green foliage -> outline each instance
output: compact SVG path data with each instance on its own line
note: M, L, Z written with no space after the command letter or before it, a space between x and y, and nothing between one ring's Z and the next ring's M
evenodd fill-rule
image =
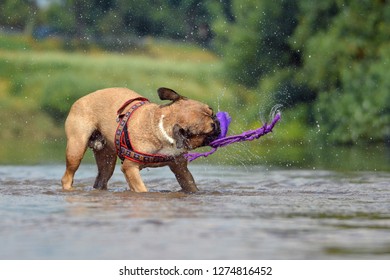
M207 43L210 38L209 24L210 20L210 15L203 2L199 0L157 0L134 1L122 0L94 1L92 5L90 2L81 0L63 0L51 4L47 10L41 11L43 20L47 24L55 29L58 33L73 37L81 40L97 42L109 50L118 50L120 45L123 51L144 36L153 36L187 40L202 43Z
M222 82L218 79L220 68L220 62L210 53L192 45L181 45L165 43L160 46L155 42L149 46L151 55L125 55L102 53L71 53L47 51L24 50L0 51L0 105L1 117L8 116L15 116L11 120L19 125L14 125L5 118L0 119L0 126L8 132L0 134L0 138L24 137L27 130L20 129L28 118L29 132L39 130L39 142L46 137L52 137L53 126L45 125L52 122L57 125L55 136L63 135L63 122L73 102L78 98L100 88L113 87L127 87L135 90L155 101L160 102L156 93L157 88L163 86L171 87L186 96L204 101L216 108L225 108L231 104L231 92L225 90ZM224 93L224 98L219 100L217 96Z
M228 79L243 85L250 87L255 87L258 83L259 79L272 72L289 64L295 54L291 49L287 43L287 38L291 35L296 23L295 17L296 11L296 1L262 1L254 0L246 1L232 0L232 11L234 18L229 21L220 16L216 21L213 27L217 37L215 43L223 58Z
M44 22L57 32L61 34L67 35L67 36L75 34L77 29L77 24L73 14L65 11L66 7L59 2L54 2L44 11L42 11L42 17Z
M71 73L62 73L51 78L45 85L44 84L42 101L40 103L43 111L47 113L57 122L62 124L68 114L70 108L73 103L82 96L98 89L104 88L104 86L94 79L89 79L87 76L82 79L78 76Z
M377 62L372 63L365 65L361 63L356 63L349 69L342 72L340 82L343 86L342 90L334 90L321 94L319 99L315 104L318 108L316 118L323 126L323 132L327 134L327 138L335 142L348 143L354 144L362 139L370 141L385 141L384 137L390 135L390 80L387 73L390 60L390 50L388 47Z
M268 100L270 107L276 103L280 103L288 107L294 107L301 103L308 103L309 109L304 122L322 127L317 134L323 139L339 143L355 143L361 139L369 141L386 141L390 134L389 107L389 91L387 75L390 56L388 39L390 35L390 2L381 0L348 1L344 0L326 0L314 3L306 0L288 1L232 1L232 18L226 13L219 13L213 26L217 37L215 41L224 61L225 71L229 79L249 87L255 87L261 95L260 100Z
M384 141L389 134L390 121L389 116L389 100L390 91L387 70L389 66L390 56L388 38L390 31L390 4L384 1L330 1L323 1L319 8L302 1L301 6L302 20L296 31L292 40L296 40L296 47L304 51L304 64L300 71L300 75L304 76L306 84L309 88L318 93L319 97L318 101L313 104L317 123L322 125L325 138L338 143L354 143L361 139L369 141Z
M24 30L30 21L34 19L36 12L37 8L34 0L2 0L0 3L1 10L0 15L0 26L7 26L12 29L19 30Z
M13 50L24 50L31 49L31 45L26 38L18 36L0 36L0 49Z
M58 99L50 93L63 82L65 86L60 95L73 100L79 93L70 89L76 87L76 79L81 77L80 88L87 90L103 85L121 86L134 85L141 91L170 82L174 87L183 88L212 102L215 97L207 94L221 88L233 94L230 99L219 98L219 102L228 104L233 99L238 109L237 116L246 115L239 124L251 126L258 120L259 111L266 112L277 103L283 104L290 114L301 114L301 106L305 107L302 126L312 125L314 129L321 127L316 134L323 139L338 143L355 143L361 140L372 141L388 141L390 133L389 108L389 83L386 76L390 58L390 2L383 0L325 0L316 2L305 0L279 1L253 0L244 1L234 0L209 1L195 0L180 0L136 1L118 0L98 1L64 0L54 1L47 7L40 9L30 0L5 0L1 2L0 26L7 30L29 30L35 24L48 25L64 37L52 39L46 46L31 39L4 36L0 36L0 51L13 50L23 57L23 51L41 48L45 50L54 48L64 42L63 49L96 52L95 43L108 50L122 51L130 49L137 51L131 62L123 62L123 58L97 59L100 66L80 55L70 56L71 62L54 60L53 64L39 63L34 58L22 59L14 57L0 60L0 75L6 82L0 80L0 86L6 84L10 95L14 98L33 97L46 102L43 108L53 116L63 120L62 106L68 100ZM222 62L193 63L199 56L181 45L155 48L156 41L148 36L176 39L209 45L213 33L212 47L221 56ZM140 54L166 58L155 65L154 59L142 59ZM59 63L67 65L73 71L70 75ZM82 65L74 61L75 57L83 61ZM115 64L117 72L112 70L111 63ZM175 56L175 64L170 61Z
M289 108L294 107L301 103L310 103L315 100L316 96L315 92L309 88L307 84L303 81L301 76L297 75L297 71L296 67L285 67L268 76L261 80L261 83L259 84L258 91L263 95L268 95L268 107L270 108L276 104L281 104L285 108ZM307 123L308 119L307 117L304 123Z

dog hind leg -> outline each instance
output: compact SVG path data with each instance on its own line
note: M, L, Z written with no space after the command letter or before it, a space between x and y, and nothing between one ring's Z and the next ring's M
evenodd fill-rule
M83 111L75 111L73 107L72 108L65 123L65 130L67 138L66 155L66 169L64 174L62 178L62 185L63 189L68 190L72 188L73 181L75 173L78 169L82 159L87 149L89 140L95 129L95 125L87 120L84 115Z
M84 139L78 139L74 137L68 139L67 143L66 154L66 170L62 178L62 185L63 189L68 190L72 188L73 181L74 175L78 168L85 153L87 146L87 139L83 140Z
M113 173L115 168L117 156L116 155L116 151L107 145L100 149L93 149L95 159L97 164L98 170L98 174L97 176L93 187L96 189L107 189L107 184Z

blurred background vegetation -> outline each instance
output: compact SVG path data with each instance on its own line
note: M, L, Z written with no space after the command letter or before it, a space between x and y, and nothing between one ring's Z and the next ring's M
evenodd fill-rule
M277 0L273 1L259 0L149 0L143 1L121 0L0 0L0 140L3 144L0 150L0 158L14 157L19 147L27 148L29 153L21 152L15 162L36 158L51 146L64 146L63 122L72 103L79 97L99 88L115 86L129 87L157 102L155 91L160 86L170 87L185 95L211 104L215 109L229 111L233 118L231 134L258 127L261 121L267 121L270 110L276 104L283 104L283 122L275 128L276 137L264 137L263 145L253 144L238 145L226 153L232 158L242 158L240 154L261 154L260 158L252 156L253 161L263 160L268 155L277 155L274 161L282 165L326 160L330 154L325 147L339 151L334 154L345 159L342 164L348 165L354 158L353 154L361 154L365 162L386 153L383 147L390 145L390 0ZM351 154L343 154L336 145L360 147ZM317 152L315 157L308 146L313 146Z

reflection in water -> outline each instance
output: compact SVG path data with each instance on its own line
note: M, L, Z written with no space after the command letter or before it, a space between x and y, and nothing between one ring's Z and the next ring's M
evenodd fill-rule
M315 170L280 170L254 166L239 167L217 166L191 166L201 192L194 194L182 193L172 174L165 168L146 170L142 172L151 193L138 194L128 191L123 176L117 169L106 192L92 189L96 167L84 164L76 177L76 191L62 191L59 182L64 167L60 165L44 166L0 166L0 238L4 241L0 253L2 259L154 259L352 259L388 259L390 255L390 213L389 209L390 193L389 189L390 173L382 172L350 172L346 173Z

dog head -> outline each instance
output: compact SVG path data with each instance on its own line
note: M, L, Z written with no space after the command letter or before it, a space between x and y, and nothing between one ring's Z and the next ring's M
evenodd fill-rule
M189 99L168 88L158 88L158 94L161 100L168 100L173 101L166 105L162 105L164 109L169 110L169 115L170 123L172 126L172 135L177 149L191 150L202 146L206 146L220 135L220 124L213 111L209 106L198 101Z

